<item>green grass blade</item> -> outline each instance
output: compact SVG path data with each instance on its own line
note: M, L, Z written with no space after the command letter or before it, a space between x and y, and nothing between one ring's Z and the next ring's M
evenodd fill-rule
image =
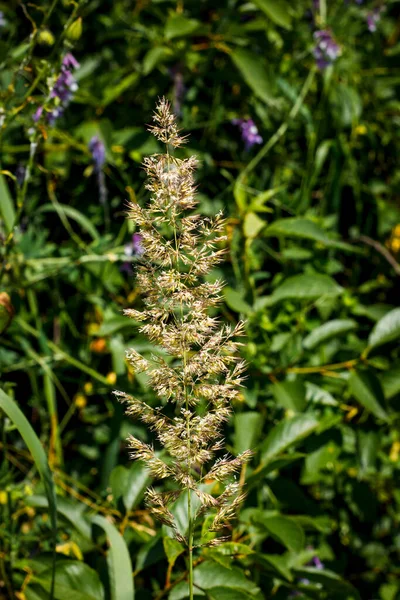
M106 534L109 544L107 560L109 567L109 571L111 594L112 600L134 600L134 586L131 561L128 549L124 539L113 524L102 516L97 515L92 518L92 523L102 528Z
M56 501L56 497L53 476L48 464L45 452L39 439L30 424L13 399L10 398L4 391L0 389L0 407L14 424L25 442L33 458L44 485L46 495L48 500L51 526L53 537L53 571L50 595L50 600L53 600L54 596L55 570L55 550L57 530Z

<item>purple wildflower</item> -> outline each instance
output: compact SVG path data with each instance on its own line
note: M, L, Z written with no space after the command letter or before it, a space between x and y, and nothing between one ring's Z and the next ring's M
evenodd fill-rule
M176 115L181 115L182 110L182 105L186 90L184 83L183 76L180 65L176 65L170 69L170 73L172 77L173 81L173 110Z
M89 149L92 155L96 171L99 172L102 168L105 162L105 148L104 144L97 135L92 137L89 143Z
M240 128L243 141L244 140L246 152L254 145L263 143L263 139L259 133L257 127L252 119L233 119L232 123Z
M64 57L62 62L62 66L68 70L73 69L77 70L80 66L80 64L79 63L71 53L67 53Z
M324 569L324 565L320 559L316 556L315 556L311 559L310 564L310 566L314 566L316 568L320 570Z
M330 31L326 30L322 30L314 32L314 38L316 41L316 45L313 52L317 65L320 70L324 69L335 61L339 54L339 46L334 39Z
M43 106L39 106L41 107L38 107L33 116L33 118L34 122L38 122L41 117L43 112Z
M61 67L61 72L56 81L50 94L50 98L55 98L58 103L52 110L46 112L46 117L49 124L54 125L55 121L61 116L71 100L74 93L78 88L78 85L71 71L73 69L77 69L79 64L71 53L67 53L63 59ZM37 109L33 117L34 122L37 122L41 117L43 113L43 106Z
M130 258L135 257L139 257L144 254L144 249L142 245L142 237L140 233L134 233L132 236L131 242L125 246L124 251L125 255ZM133 273L132 267L130 262L126 261L121 265L120 270L129 274Z
M381 18L381 14L383 10L383 7L375 7L367 16L367 22L368 30L372 33L376 31L377 30L377 26Z
M124 251L125 255L130 257L135 256L139 256L143 254L144 253L144 249L142 245L142 237L140 233L135 233L132 235L132 239L130 243L125 246Z

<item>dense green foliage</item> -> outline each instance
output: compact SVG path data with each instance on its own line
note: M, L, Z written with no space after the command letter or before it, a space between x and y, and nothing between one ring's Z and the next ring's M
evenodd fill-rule
M126 199L146 202L142 158L161 149L145 129L159 95L169 96L190 138L183 155L197 154L202 164L197 174L201 213L211 215L222 209L228 220L228 258L213 275L227 281L221 319L233 323L244 317L247 322L243 356L248 362L248 378L226 434L226 447L234 453L253 448L254 458L240 476L249 492L231 531L232 540L195 556L196 597L223 600L274 598L380 600L400 599L400 433L400 282L400 171L396 163L399 150L399 2L311 1L167 0L48 0L38 3L13 0L0 3L0 156L0 412L0 599L138 600L187 598L187 563L181 546L150 517L141 500L150 479L142 466L129 462L125 439L130 432L149 442L145 427L126 418L111 391L115 388L152 400L144 378L127 367L123 353L131 347L145 355L155 351L121 310L142 307L133 272L139 257L127 255L136 224L125 220ZM72 52L81 65L73 74L79 86L61 117L48 122L58 102L49 96L66 52ZM329 28L341 52L327 69L315 66L313 31ZM253 119L264 142L246 149L234 119ZM106 147L106 164L97 170L88 144L96 134ZM184 508L174 507L183 531L188 523ZM377 15L376 32L367 29L371 14ZM35 121L36 110L44 105L44 113Z

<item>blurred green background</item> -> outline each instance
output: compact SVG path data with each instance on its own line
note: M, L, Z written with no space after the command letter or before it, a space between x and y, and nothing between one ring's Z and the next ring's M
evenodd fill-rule
M256 456L241 476L249 495L230 534L234 541L198 552L195 571L196 598L231 600L268 598L394 600L400 598L400 430L400 263L400 172L398 161L400 134L400 3L353 0L252 0L177 0L59 0L31 2L0 2L0 385L0 599L136 600L186 598L184 581L187 564L165 529L156 525L141 503L148 481L144 467L130 463L124 441L129 431L148 440L148 432L139 424L128 420L110 392L118 388L153 402L143 380L125 364L125 350L132 347L146 356L153 348L121 310L142 305L134 277L140 241L126 216L127 200L145 203L147 195L141 162L145 156L162 150L146 130L158 97L167 95L189 140L183 153L198 155L199 212L209 216L222 209L228 220L228 258L213 275L227 281L220 318L233 323L245 317L247 338L242 352L249 365L247 382L226 433L227 449L235 453L251 447ZM183 529L188 516L177 506ZM68 52L80 63L66 65Z

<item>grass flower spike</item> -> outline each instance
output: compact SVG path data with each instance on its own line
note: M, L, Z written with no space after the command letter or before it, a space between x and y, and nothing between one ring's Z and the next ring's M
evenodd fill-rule
M156 408L119 391L116 395L127 403L127 413L143 421L154 434L155 441L163 450L161 455L150 445L132 436L128 439L132 458L144 461L155 479L171 479L168 491L147 490L146 500L155 517L173 529L175 537L188 547L190 599L193 597L193 549L204 541L196 538L196 525L210 510L213 515L209 531L221 532L233 517L243 497L236 475L252 453L247 451L237 457L219 456L224 445L222 430L231 413L231 403L239 394L245 365L238 355L239 342L235 339L243 334L243 323L233 327L221 324L209 312L220 302L223 283L219 281L205 281L204 277L224 256L224 250L218 248L225 239L225 223L220 213L212 220L189 212L197 205L193 174L198 162L195 157L181 159L171 155L170 150L181 146L186 140L180 133L168 102L161 98L154 114L154 124L148 128L158 140L166 144L166 152L146 158L143 164L148 176L147 188L152 194L146 209L131 203L129 216L140 229L142 253L137 279L144 297L144 310L125 310L126 314L141 323L140 331L167 352L168 360L156 355L146 360L133 349L128 352L128 359L136 372L144 372L162 407ZM170 507L185 493L189 522L187 532L180 531ZM214 544L218 541L211 537L208 543Z

